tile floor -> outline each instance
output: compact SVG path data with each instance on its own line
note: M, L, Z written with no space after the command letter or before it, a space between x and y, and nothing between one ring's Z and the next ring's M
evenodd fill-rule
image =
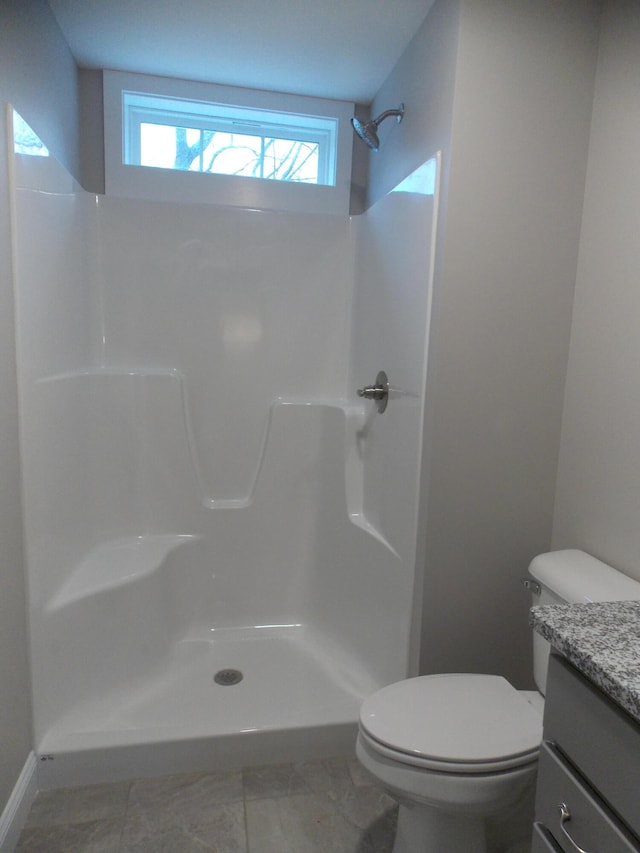
M236 772L179 775L39 793L16 848L21 853L195 853L202 850L218 853L391 853L398 809L390 798L377 788L355 759L335 758L322 761L252 767Z

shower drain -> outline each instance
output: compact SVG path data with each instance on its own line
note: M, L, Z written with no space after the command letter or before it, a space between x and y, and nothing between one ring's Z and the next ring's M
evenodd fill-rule
M240 670L229 668L218 671L214 676L214 682L223 686L231 686L239 683L243 678L243 674Z

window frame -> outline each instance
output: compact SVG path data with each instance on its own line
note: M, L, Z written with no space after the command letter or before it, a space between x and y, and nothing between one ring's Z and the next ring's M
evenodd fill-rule
M313 143L318 144L318 185L335 186L338 120L330 117L295 114L272 110L268 111L216 103L155 96L145 93L123 90L123 160L125 165L141 165L141 129L143 124L156 124L165 126L182 127L204 131L237 132L252 136Z
M352 138L350 119L354 111L351 103L217 85L115 71L104 71L105 165L106 194L126 197L204 203L248 208L299 212L349 214ZM131 142L131 127L125 119L125 97L133 104L133 121L137 122L143 112L135 109L135 95L155 98L160 105L164 102L170 126L180 116L180 126L185 126L184 119L191 117L214 129L234 120L234 110L241 122L253 116L267 128L271 116L275 127L292 129L301 136L318 134L305 130L305 122L315 123L324 128L327 137L330 126L334 124L335 154L327 154L325 177L335 175L335 185L310 183L135 165L127 162L127 147ZM186 108L184 113L171 109L171 105L183 101Z

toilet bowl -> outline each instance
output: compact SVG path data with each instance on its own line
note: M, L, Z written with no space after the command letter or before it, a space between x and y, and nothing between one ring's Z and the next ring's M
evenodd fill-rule
M356 752L361 763L401 805L394 853L486 853L485 831L487 818L507 813L534 789L543 715L502 677L485 675L446 674L417 677L389 685L368 698L362 705Z
M536 770L541 734L549 645L534 634L533 652L536 692L519 691L498 675L447 674L420 676L386 686L365 700L361 708L356 753L361 763L400 805L394 853L518 853L530 850ZM572 549L539 555L531 563L525 586L531 593L533 605L640 599L640 584L581 551Z

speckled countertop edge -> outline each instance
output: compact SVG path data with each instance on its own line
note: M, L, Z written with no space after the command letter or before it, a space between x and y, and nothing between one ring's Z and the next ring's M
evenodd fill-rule
M560 605L548 605L531 608L529 624L615 702L640 722L640 602L614 602Z

